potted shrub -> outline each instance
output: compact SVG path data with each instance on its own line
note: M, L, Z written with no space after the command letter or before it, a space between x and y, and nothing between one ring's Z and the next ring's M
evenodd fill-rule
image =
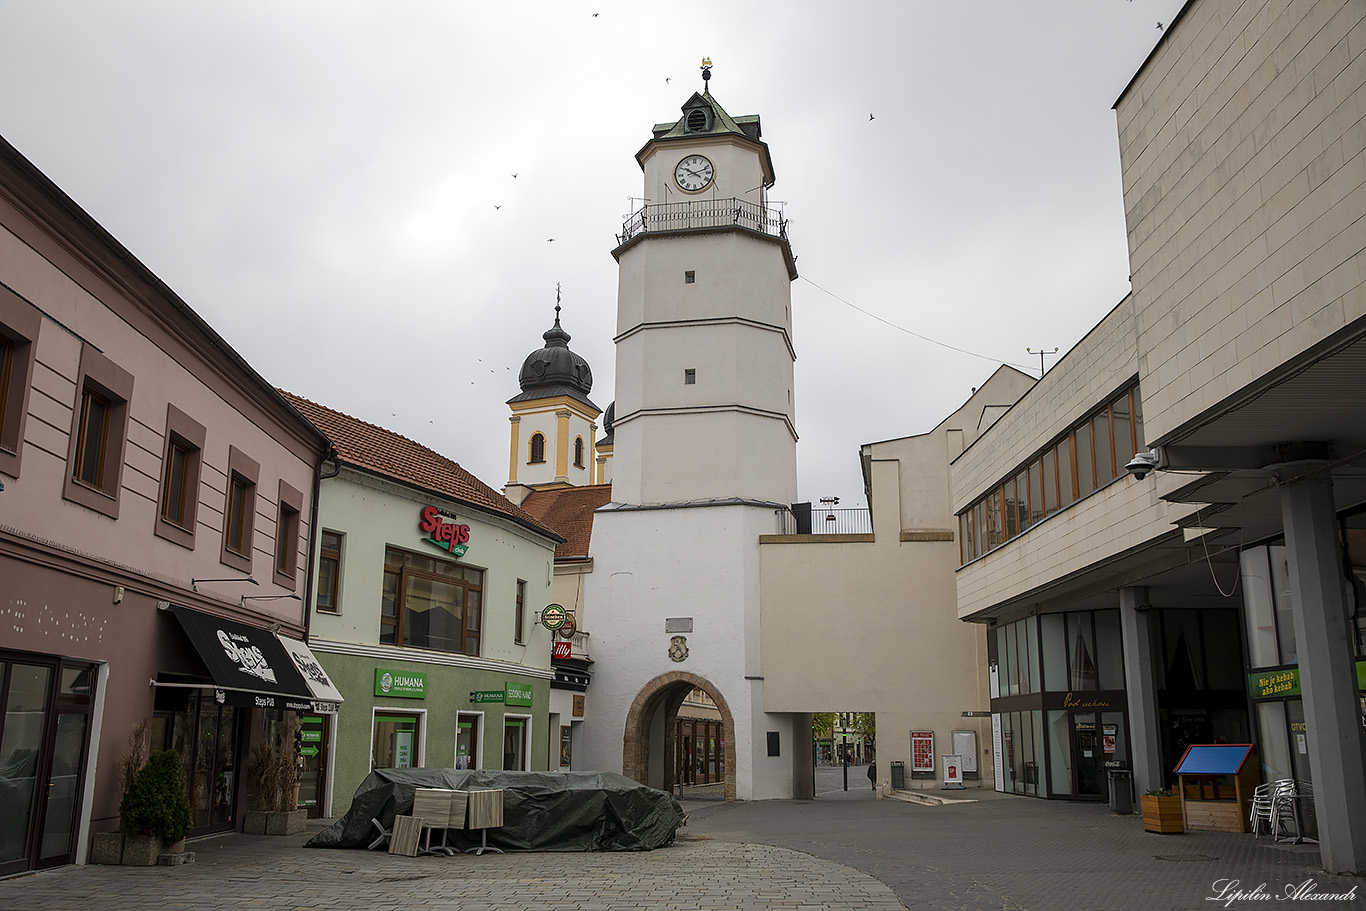
M122 864L143 866L156 864L160 855L183 854L185 838L193 824L183 767L179 754L172 749L152 754L144 766L136 773L121 803L120 814L124 837Z
M1185 829L1181 797L1170 788L1162 788L1144 792L1141 796L1141 813L1145 831L1157 833L1183 833Z
M247 770L253 792L254 810L247 812L244 829L248 834L289 835L304 831L307 825L307 810L298 808L298 795L300 778L299 757L296 740L301 727L296 716L273 725L273 733L255 747Z
M146 735L147 723L145 719L132 728L126 742L126 752L117 762L120 784L120 802L128 794L134 780L146 761ZM117 831L95 833L92 837L90 863L116 865L122 862L124 842L124 822L121 813Z

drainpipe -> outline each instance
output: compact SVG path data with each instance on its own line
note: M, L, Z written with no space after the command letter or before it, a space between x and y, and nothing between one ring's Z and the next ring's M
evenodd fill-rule
M308 568L306 573L305 592L303 604L303 629L305 643L310 639L311 627L311 603L315 578L316 552L320 538L317 527L321 481L335 477L339 474L341 465L337 451L329 444L326 454L319 461L314 471L310 522L309 526L310 536L308 551ZM329 473L323 474L323 466L330 461L333 466Z

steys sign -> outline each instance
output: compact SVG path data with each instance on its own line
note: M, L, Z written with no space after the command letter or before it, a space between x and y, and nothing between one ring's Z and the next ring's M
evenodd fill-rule
M375 668L374 695L420 699L425 698L427 676L425 672L404 671L382 668Z

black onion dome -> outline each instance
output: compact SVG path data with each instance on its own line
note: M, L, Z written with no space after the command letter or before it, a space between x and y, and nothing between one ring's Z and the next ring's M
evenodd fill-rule
M513 398L509 403L561 395L567 395L596 409L588 397L592 387L591 369L585 359L570 350L568 346L571 336L561 327L557 305L555 323L543 334L544 346L528 355L524 361L519 374L519 384L523 394Z
M602 418L602 422L604 435L602 439L597 442L599 446L613 445L613 426L615 419L615 402L613 401L608 407Z

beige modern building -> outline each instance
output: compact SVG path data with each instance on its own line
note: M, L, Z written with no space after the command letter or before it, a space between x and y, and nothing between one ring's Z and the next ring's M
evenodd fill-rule
M774 712L836 712L852 708L876 714L879 780L890 784L892 763L903 762L906 788L939 788L943 782L943 756L963 754L965 785L991 784L993 764L987 722L963 713L987 709L986 634L981 627L960 623L953 611L958 543L949 485L950 463L1035 383L1032 377L1003 366L954 413L925 434L863 445L860 455L872 518L871 533L822 534L823 514L813 516L811 533L766 535L760 539L762 658L766 710Z
M963 543L958 581L959 616L989 624L997 744L1010 744L1002 787L1055 796L1099 796L1107 763L1131 765L1139 790L1163 784L1185 744L1255 741L1264 777L1313 780L1316 831L1328 871L1366 871L1366 742L1363 736L1366 611L1366 397L1360 379L1366 354L1366 121L1366 7L1338 2L1194 0L1184 6L1116 104L1133 292L953 465L953 502Z

